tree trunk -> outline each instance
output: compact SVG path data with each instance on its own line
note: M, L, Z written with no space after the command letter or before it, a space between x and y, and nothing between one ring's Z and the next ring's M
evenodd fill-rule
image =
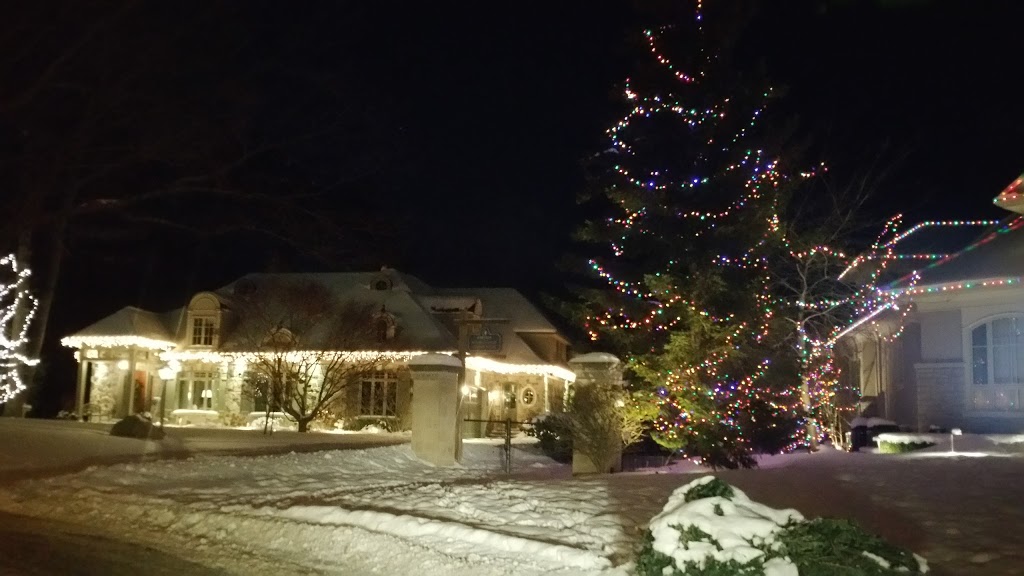
M818 436L818 428L813 417L811 415L811 404L809 384L806 378L801 376L801 392L802 402L806 415L805 432L808 443L808 451L815 452L819 449Z
M309 425L312 420L312 417L308 417L299 418L297 419L298 427L298 432L303 433L308 432Z
M43 262L38 262L42 267L33 270L33 280L41 278L43 284L31 283L30 290L37 300L37 308L28 332L28 342L25 354L30 358L39 358L47 331L49 318L56 292L64 253L64 240L76 192L70 190L66 193L59 211L49 229L49 236L43 244L46 250ZM37 389L36 382L36 366L23 366L23 380L27 388L4 406L3 416L22 416L25 405L34 400L33 396ZM31 267L34 248L38 246L34 228L26 225L19 235L16 257L23 266ZM22 318L26 317L30 310L24 309L17 312Z

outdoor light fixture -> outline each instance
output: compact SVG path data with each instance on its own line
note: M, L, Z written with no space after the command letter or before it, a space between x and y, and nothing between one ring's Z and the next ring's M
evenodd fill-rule
M126 370L129 368L129 364L128 360L122 360L124 359L120 360L116 363L116 367L120 370Z
M471 389L469 385L464 384L461 388L461 392L463 396L467 396L471 394Z
M950 452L955 452L954 439L955 436L962 436L962 430L958 428L953 428L950 432Z

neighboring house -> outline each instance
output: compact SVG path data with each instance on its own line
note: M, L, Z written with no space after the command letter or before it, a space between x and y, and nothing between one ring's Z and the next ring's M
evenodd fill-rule
M1016 180L995 199L994 203L1016 214L993 226L960 252L920 271L915 284L905 279L890 287L900 311L889 310L849 334L842 343L853 352L854 364L848 368L860 382L865 415L885 417L917 430L961 428L970 432L1024 432L1024 239L1024 198L1024 176Z
M63 339L62 344L77 350L78 369L76 413L94 419L116 418L141 411L164 415L171 423L203 425L256 420L266 407L243 390L245 374L244 346L238 334L246 319L237 317L244 307L235 305L244 296L275 280L321 284L339 302L365 304L379 311L380 333L379 350L388 352L388 365L350 384L333 410L354 426L386 420L401 426L413 400L407 360L420 353L439 352L465 356L465 376L462 388L463 416L470 419L523 421L544 411L561 411L575 376L567 367L569 341L519 292L510 288L436 289L411 276L386 268L378 272L306 274L250 274L216 290L196 293L184 307L159 314L129 306ZM463 433L476 437L493 431L489 426L467 422Z

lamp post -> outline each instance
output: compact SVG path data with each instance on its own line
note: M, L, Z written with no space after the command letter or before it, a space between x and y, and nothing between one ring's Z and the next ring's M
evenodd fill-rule
M160 401L160 426L162 430L164 425L165 407L166 398L167 382L175 377L178 371L169 366L163 366L158 371L158 376L162 381Z
M962 435L962 430L958 428L953 428L950 432L950 452L955 454L954 437Z

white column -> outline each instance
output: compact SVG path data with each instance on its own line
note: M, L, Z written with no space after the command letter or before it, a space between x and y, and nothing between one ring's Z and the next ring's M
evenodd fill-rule
M543 376L543 383L544 405L544 412L550 412L550 399L549 380L549 376L546 372Z
M128 411L127 415L132 415L135 409L134 402L135 383L136 357L136 350L134 346L132 346L129 351L128 381L128 397L127 401Z
M458 359L442 354L426 354L410 358L409 365L413 380L412 429L412 448L417 457L438 466L452 466L461 461L462 443L459 416L460 393L459 386L459 375L463 365Z
M87 386L86 377L88 370L88 360L86 360L85 347L83 346L78 353L78 368L76 384L76 418L81 421L84 420L84 403L86 384Z

